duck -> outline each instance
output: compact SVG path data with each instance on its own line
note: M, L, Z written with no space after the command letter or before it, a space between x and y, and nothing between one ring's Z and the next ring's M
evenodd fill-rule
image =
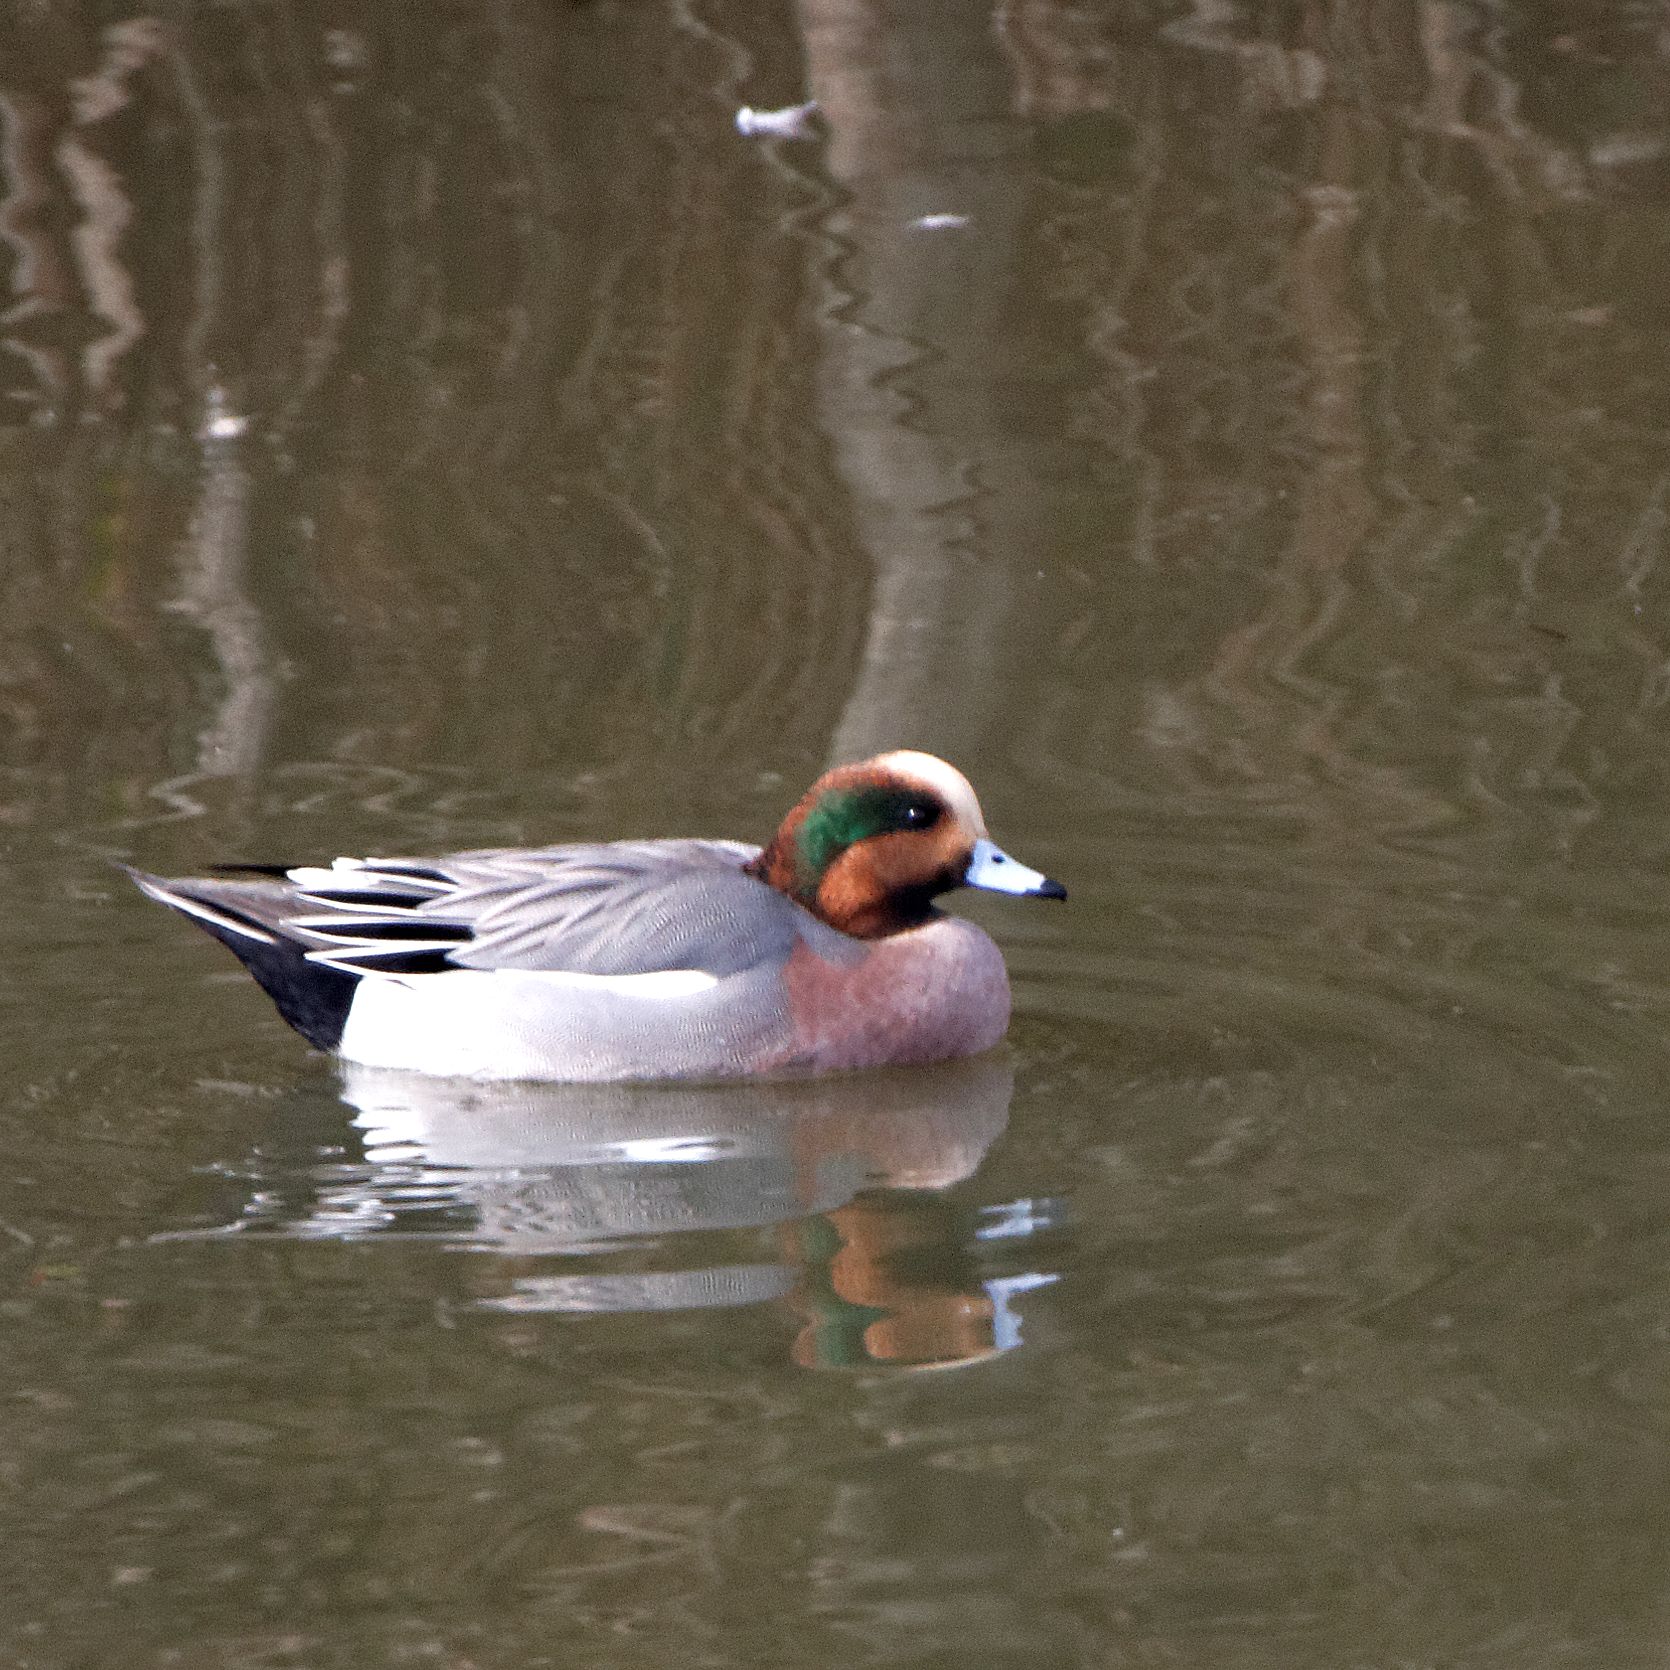
M290 1025L315 1047L356 1064L450 1078L566 1082L733 1079L805 1075L951 1060L991 1050L1007 1032L1012 1002L1003 954L980 925L942 911L936 901L958 887L1064 901L1064 885L1012 858L992 841L969 779L938 756L905 748L827 771L791 808L766 846L713 838L638 839L468 851L430 858L337 858L327 864L221 865L211 877L168 879L123 866L144 894L186 916L235 953Z

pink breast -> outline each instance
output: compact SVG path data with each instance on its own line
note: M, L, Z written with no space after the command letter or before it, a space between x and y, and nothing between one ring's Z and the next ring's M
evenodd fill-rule
M827 962L803 943L797 947L783 970L794 1040L786 1055L772 1065L828 1070L945 1060L974 1054L994 1046L1005 1034L1010 1014L1010 991L1001 953L987 934L969 922L947 916L921 928L874 942L863 957L847 967Z

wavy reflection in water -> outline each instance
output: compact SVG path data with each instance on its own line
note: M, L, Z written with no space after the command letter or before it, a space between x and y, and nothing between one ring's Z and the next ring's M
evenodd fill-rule
M1020 1295L1055 1278L1022 1265L1018 1245L1059 1219L1053 1201L970 1203L945 1191L972 1178L1007 1122L1014 1072L1003 1054L930 1070L751 1085L486 1085L347 1066L342 1087L365 1147L365 1160L277 1176L261 1167L241 1217L223 1231L330 1240L396 1236L440 1241L502 1260L473 1284L480 1307L507 1312L632 1313L782 1303L800 1319L791 1355L804 1367L943 1366L983 1359L1021 1343Z
M223 410L223 395L216 389L208 405L201 495L181 556L182 586L172 608L198 625L208 638L223 687L212 718L199 734L198 776L252 778L262 763L278 684L263 619L249 585L251 477L237 451L236 419Z

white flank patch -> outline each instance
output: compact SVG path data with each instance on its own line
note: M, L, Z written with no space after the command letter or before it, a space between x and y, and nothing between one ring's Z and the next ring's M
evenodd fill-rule
M457 1076L540 1079L554 1076L552 1050L561 1051L566 1015L576 1005L597 1015L586 999L671 1000L695 997L719 985L718 977L699 970L677 970L627 976L595 976L555 971L463 969L424 975L365 974L357 986L338 1048L345 1058L365 1064Z

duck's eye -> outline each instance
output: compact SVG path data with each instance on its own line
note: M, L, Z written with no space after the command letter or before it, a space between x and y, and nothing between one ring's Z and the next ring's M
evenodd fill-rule
M919 829L929 827L937 818L937 810L929 804L921 802L909 802L903 808L900 815L901 825L908 829Z

